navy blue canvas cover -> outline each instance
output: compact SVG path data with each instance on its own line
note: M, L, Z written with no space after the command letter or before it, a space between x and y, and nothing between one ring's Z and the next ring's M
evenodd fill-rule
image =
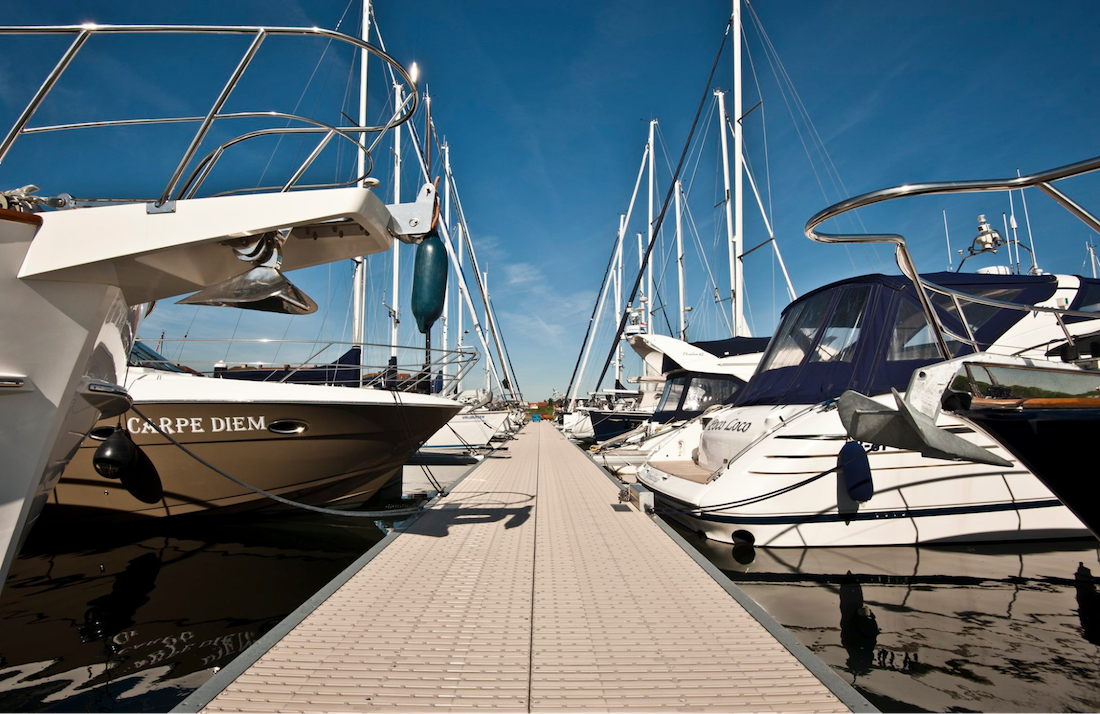
M216 370L214 377L240 380L357 387L361 386L360 368L361 356L361 347L353 346L332 364L295 369L291 368L248 368Z
M726 357L763 352L771 337L737 337L718 340L690 342L692 346L700 348L717 357ZM663 355L662 372L664 374L684 367L667 355Z
M790 334L793 326L811 314L818 325L825 325L858 298L863 301L858 337L844 347L843 359L820 361L813 355L819 355L824 329L819 329L805 346L805 355L799 362L771 368L780 346L774 336L756 374L734 400L735 405L770 404L810 404L837 397L849 389L872 395L888 392L890 388L906 389L914 369L943 360L929 339L911 351L898 344L895 327L901 317L922 328L907 332L914 339L927 339L927 324L911 281L907 277L873 274L844 280L816 289L787 306L775 335ZM941 272L921 275L926 282L963 293L1029 305L1051 298L1058 283L1055 276L1011 276ZM965 305L964 311L983 350L1027 314L1021 311ZM933 299L942 323L951 331L964 336L966 331L949 298L938 296ZM973 351L971 346L952 340L953 357Z

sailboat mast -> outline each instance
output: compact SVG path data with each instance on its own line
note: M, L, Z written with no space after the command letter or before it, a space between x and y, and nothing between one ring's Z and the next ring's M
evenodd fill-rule
M1027 274L1043 274L1038 265L1037 257L1035 250L1034 243L1026 201L1026 198L1023 189L1020 189L1021 199L1025 217L1025 224L1027 229L1031 255L1032 267ZM1020 176L1019 168L1016 175Z
M655 179L654 166L654 131L657 120L652 120L649 127L648 150L648 210L647 233L647 248L652 245L654 238L653 232ZM653 266L651 261L646 267L647 272L645 298L646 302L645 314L646 318L646 333L652 333L653 281ZM647 363L646 373L650 371Z
M734 230L732 197L731 193L727 131L727 117L725 105L725 93L716 89L715 94L718 100L718 107L719 111L725 197L725 212L728 248L732 329L732 336L738 336L740 325L738 318L738 297L736 289L737 279L737 235Z
M490 325L490 329L493 329L489 317L489 313L488 302L489 298L488 283L488 269L482 272L483 280L482 284L483 288L483 296L486 307L486 318ZM485 362L485 388L487 392L491 392L491 367L492 357L487 351L484 356Z
M733 275L734 321L734 336L748 335L744 325L743 284L743 274L739 257L743 238L743 133L741 129L741 118L743 114L742 79L742 63L741 0L733 0L732 42L734 86L733 95L733 112L734 122L729 124L734 130L734 186L733 190L734 212L734 237L730 247L732 264L735 270Z
M353 345L362 348L365 330L366 255L354 259L352 307L353 311L352 339ZM358 122L360 127L367 126L368 51L362 48L360 62L360 89ZM370 0L364 0L363 5L361 35L364 42L369 42L370 34ZM361 186L365 184L366 162L366 148L361 148L357 153L357 176ZM366 147L366 134L359 134L358 139L362 146ZM362 364L362 354L360 350L360 364Z
M443 218L445 225L450 225L451 215L451 196L449 176L450 172L449 155L449 146L444 139L442 147L444 177L444 205ZM449 321L450 288L445 290L442 318L442 334L443 350L450 349L448 325ZM445 363L443 369L446 382L450 372L451 364Z
M458 286L460 297L465 287L465 277L463 272L464 250L463 244L465 239L463 226L460 222L457 228L458 234L457 236L456 257L455 261L456 265L456 271L459 284ZM457 333L456 340L456 347L461 350L464 346L463 311L460 304L456 317L457 317L456 328ZM460 394L463 387L463 380L461 376L459 377L457 388ZM448 181L450 181L450 175L448 172Z
M392 248L393 254L393 264L392 281L393 291L391 297L391 364L396 364L398 340L399 310L400 258L400 242L394 241ZM401 182L401 126L393 126L394 138L393 142L394 164L394 184L393 195L395 204L400 204ZM402 104L403 94L402 86L394 81L395 105L399 108Z
M682 229L681 182L676 180L675 189L676 244L677 248L677 266L679 297L679 339L686 342L686 320L684 286L684 255Z
M626 215L621 213L612 270L613 289L615 294L615 315L616 321L621 321L622 313L622 241L626 228ZM620 384L622 379L623 357L622 338L620 334L618 345L615 380L616 384Z

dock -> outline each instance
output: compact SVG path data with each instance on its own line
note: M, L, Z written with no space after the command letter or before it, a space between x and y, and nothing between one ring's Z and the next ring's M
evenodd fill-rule
M531 422L510 443L507 457L488 457L424 513L369 551L331 584L187 698L174 711L243 712L448 711L491 709L520 712L565 710L815 712L876 711L861 696L659 520L621 501L617 484L548 422Z

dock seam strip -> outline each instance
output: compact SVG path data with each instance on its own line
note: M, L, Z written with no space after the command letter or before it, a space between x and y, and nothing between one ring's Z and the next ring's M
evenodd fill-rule
M650 518L732 597L770 633L839 699L854 712L875 712L879 711L849 683L844 680L828 665L797 639L790 631L777 621L742 589L681 536L677 531L657 515L651 513ZM588 453L583 453L612 483L621 488L622 482Z
M535 643L535 629L532 625L529 634L528 671L529 673L527 687L527 712L531 712L533 692L533 677L529 675L534 671ZM533 626L536 617L535 606L536 602L538 542L536 537L534 544L533 556L531 563L531 593L530 620ZM536 496L533 511L533 520L536 531L538 527L539 507L538 501L540 468L538 459L536 456L535 485L534 492ZM537 447L541 453L541 438Z
M357 574L418 519L423 516L423 512L406 520L352 563L334 578L221 669L210 679L178 703L171 711L189 714L200 711L301 623L331 596ZM484 459L473 466L450 486L450 490L459 484L485 463ZM448 491L434 497L425 504L424 511L432 507L446 497Z

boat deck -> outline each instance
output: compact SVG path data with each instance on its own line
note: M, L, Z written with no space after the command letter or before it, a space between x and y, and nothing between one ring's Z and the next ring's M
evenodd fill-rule
M511 443L508 458L487 458L426 513L375 547L321 593L185 700L176 710L222 712L547 710L694 711L875 711L864 699L769 617L660 522L619 501L619 487L548 422L532 422Z

